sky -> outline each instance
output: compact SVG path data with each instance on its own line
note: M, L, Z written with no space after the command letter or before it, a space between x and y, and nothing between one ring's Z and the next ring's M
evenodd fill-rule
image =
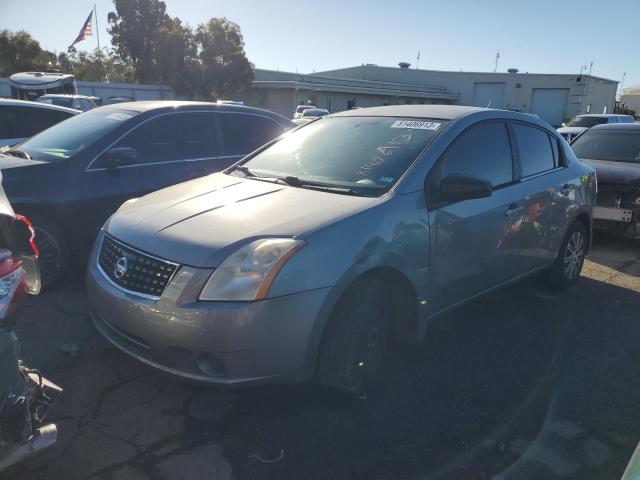
M241 26L248 58L256 67L306 73L370 63L395 67L399 61L409 62L416 68L416 57L420 51L419 68L440 70L494 71L496 52L500 53L498 72L513 67L523 72L550 73L578 73L583 65L593 64L592 74L620 81L625 73L624 87L640 86L640 0L589 0L573 1L551 0L524 1L520 0L265 0L166 0L168 14L194 27L212 17L226 17ZM26 30L46 49L58 52L65 51L77 34L95 2L82 0L0 0L0 29ZM110 37L107 31L107 13L114 9L112 0L96 0L101 47L110 47ZM97 46L96 36L76 45L80 49L91 50Z

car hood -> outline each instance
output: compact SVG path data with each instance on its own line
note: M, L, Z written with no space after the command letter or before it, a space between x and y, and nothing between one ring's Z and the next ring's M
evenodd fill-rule
M640 184L640 163L634 163L609 161L590 159L580 159L595 168L599 184L617 184L621 185Z
M557 132L561 134L570 134L575 135L579 134L583 132L588 129L585 127L562 127L557 129Z
M232 252L241 246L258 238L274 236L294 237L380 203L380 198L360 197L310 190L216 173L212 175L180 184L158 191L125 204L111 217L106 227L107 232L115 238L138 249L175 262L201 268L214 268Z
M12 168L30 166L44 164L49 162L42 161L36 160L28 160L20 157L16 157L8 154L0 153L0 170L4 170Z

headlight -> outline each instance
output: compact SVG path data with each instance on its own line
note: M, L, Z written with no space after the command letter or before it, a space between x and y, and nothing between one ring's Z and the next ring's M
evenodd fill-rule
M278 272L295 252L304 245L304 241L284 238L269 238L255 241L243 247L228 257L213 273L207 282L199 298L200 300L217 301L248 301L266 298L270 287Z

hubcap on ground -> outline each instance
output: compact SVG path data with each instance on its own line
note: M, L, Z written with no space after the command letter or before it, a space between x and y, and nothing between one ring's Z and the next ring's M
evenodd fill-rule
M43 287L55 280L59 275L61 264L61 260L62 250L57 240L47 231L35 226L35 243L39 251L38 261L41 273Z
M584 257L584 238L581 232L577 231L571 235L565 251L564 262L564 270L565 276L569 279L573 279L579 274Z

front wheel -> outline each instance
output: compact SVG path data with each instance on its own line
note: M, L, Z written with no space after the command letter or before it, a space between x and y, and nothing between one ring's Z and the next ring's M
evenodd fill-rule
M583 266L587 250L587 244L586 230L583 224L578 221L573 224L569 229L566 235L554 264L547 274L547 281L553 286L559 288L567 288L575 282L579 276Z
M63 232L55 224L48 220L35 217L32 220L35 232L35 244L39 251L38 263L40 268L43 288L49 287L62 279L69 266L69 253L67 240Z
M376 380L379 375L386 355L389 339L389 329L391 301L389 290L381 280L375 277L364 277L352 285L339 301L329 320L320 350L318 366L318 380L325 385L352 392L360 391L367 384Z

